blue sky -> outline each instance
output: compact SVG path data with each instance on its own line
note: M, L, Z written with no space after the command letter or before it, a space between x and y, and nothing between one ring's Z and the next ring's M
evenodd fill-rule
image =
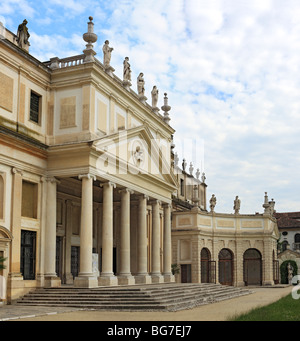
M101 47L107 38L114 49L111 62L117 76L122 77L122 64L125 56L129 56L134 80L141 71L145 74L146 94L149 100L153 84L160 90L159 106L163 106L163 93L167 92L171 108L171 124L176 130L175 141L181 160L183 153L189 164L192 160L195 169L203 167L206 174L208 187L208 198L214 193L217 198L216 212L233 212L233 201L236 195L241 196L241 213L261 212L265 191L269 192L269 199L275 198L277 211L299 211L300 127L300 0L253 0L249 1L225 0L177 0L103 1L89 0L85 1L71 0L34 1L2 0L0 4L0 19L8 29L16 33L18 25L26 17L31 37L30 53L43 62L56 55L61 58L82 53L85 45L81 35L87 31L88 17L93 15L98 41L95 45L98 59L102 60ZM181 152L182 141L194 139L204 142L204 161L201 152L196 153L187 147Z

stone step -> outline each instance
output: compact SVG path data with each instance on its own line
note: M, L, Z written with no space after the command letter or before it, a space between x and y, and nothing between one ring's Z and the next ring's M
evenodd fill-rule
M214 284L161 284L157 285L142 286L135 288L130 287L118 288L95 288L91 289L73 288L46 288L38 289L24 296L16 302L17 304L24 305L49 306L61 306L100 310L143 310L147 311L156 310L164 310L173 311L190 308L200 305L223 300L251 293L248 289L225 286Z

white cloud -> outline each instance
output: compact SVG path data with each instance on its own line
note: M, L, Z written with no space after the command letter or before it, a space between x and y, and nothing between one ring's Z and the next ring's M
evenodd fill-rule
M56 15L62 19L61 7L71 15L83 22L81 33L86 32L86 21L82 17L94 16L95 30L98 35L96 50L98 59L102 60L102 44L107 38L113 47L112 64L118 76L122 78L122 64L125 56L129 56L132 70L133 89L136 89L135 79L141 70L145 73L146 89L149 104L151 87L156 84L160 91L160 104L162 105L164 92L168 92L169 102L171 106L171 123L177 132L174 138L178 141L192 135L205 139L205 165L209 194L213 192L219 197L217 211L231 211L234 197L239 194L242 198L242 207L250 211L261 210L264 192L268 191L278 203L281 210L300 209L298 171L300 167L299 147L300 105L299 93L300 83L300 4L298 0L254 0L250 1L222 0L172 0L172 6L168 0L157 1L153 0L134 1L122 0L80 2L75 0L54 0L47 10L47 17L53 20L51 31L44 35L35 29L31 38L31 51L44 60L56 55L60 57L81 53L85 45L79 33L81 28L68 27L67 18L63 27L55 28ZM13 0L0 5L9 17Z

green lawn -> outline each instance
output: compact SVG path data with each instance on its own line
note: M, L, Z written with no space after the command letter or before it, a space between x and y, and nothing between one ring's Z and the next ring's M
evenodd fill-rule
M250 312L231 319L229 321L300 321L300 300L293 299L291 293L289 295L267 306L251 310Z

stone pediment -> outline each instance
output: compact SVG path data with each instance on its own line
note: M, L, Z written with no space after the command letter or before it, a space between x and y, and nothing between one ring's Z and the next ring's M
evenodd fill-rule
M94 141L93 146L99 154L99 158L97 162L97 170L104 175L105 173L116 176L120 175L123 177L127 174L150 179L157 181L176 189L177 187L177 181L172 170L171 165L170 141L163 139L155 139L147 125L137 127L116 133Z

